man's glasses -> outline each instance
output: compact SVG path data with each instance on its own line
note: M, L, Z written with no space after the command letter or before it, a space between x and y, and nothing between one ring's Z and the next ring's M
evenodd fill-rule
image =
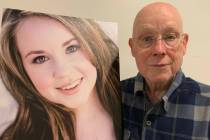
M158 40L162 40L165 44L167 48L176 48L178 43L183 34L178 33L174 32L169 32L171 33L166 33L162 35L161 36L160 38L158 34L151 34L143 35L138 38L134 38L135 42L136 40L137 42L138 47L143 48L148 48L154 45Z

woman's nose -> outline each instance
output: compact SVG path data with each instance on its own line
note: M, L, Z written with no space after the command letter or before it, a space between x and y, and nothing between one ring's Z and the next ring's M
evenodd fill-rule
M53 77L56 78L61 78L68 77L72 72L73 74L73 65L72 65L68 63L64 60L62 61L64 62L58 62L54 65L53 70L54 68L53 73Z

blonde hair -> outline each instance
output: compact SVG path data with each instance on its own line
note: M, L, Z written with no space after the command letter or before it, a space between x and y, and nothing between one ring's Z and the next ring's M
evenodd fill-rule
M24 69L20 55L16 45L15 35L17 25L24 19L31 16L38 16L51 18L58 21L71 31L71 32L77 39L82 47L87 53L91 61L97 70L97 76L96 87L98 96L104 108L112 118L117 139L121 139L121 114L119 78L119 69L118 62L119 64L118 49L111 39L107 36L93 20L87 19L83 19L74 17L60 16L41 13L18 10L10 9L6 9L4 12L2 22L1 44L0 53L0 62L1 68L0 75L7 88L19 104L19 111L15 122L6 130L2 136L2 140L19 139L29 139L34 138L38 139L71 140L75 140L74 119L74 114L69 110L71 109L65 107L51 102L41 96L36 89Z

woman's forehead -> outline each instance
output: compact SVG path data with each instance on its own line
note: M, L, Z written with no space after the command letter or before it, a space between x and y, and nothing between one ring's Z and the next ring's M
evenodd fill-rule
M31 46L36 46L34 47L39 48L49 46L54 46L58 45L59 46L65 42L71 39L71 38L75 38L73 34L63 25L57 21L49 18L37 17L29 17L21 21L17 27L15 37L18 48L23 47L23 48L27 48Z

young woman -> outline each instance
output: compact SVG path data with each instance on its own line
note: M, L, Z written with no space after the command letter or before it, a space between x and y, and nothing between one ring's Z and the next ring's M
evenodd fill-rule
M0 59L1 69L0 74L3 81L7 88L19 104L19 110L15 121L3 134L0 139L3 140L27 140L31 139L42 140L117 140L121 139L121 111L119 89L118 60L118 49L111 39L107 36L93 20L83 19L72 17L60 16L19 10L7 9L3 13L1 38Z

